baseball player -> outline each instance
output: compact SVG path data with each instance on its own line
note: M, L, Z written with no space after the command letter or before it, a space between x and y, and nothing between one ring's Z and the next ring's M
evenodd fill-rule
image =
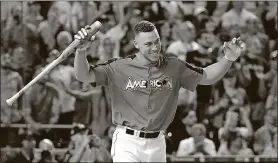
M161 46L160 37L156 28L151 22L145 21L140 21L134 28L135 40L134 38L134 46L139 50L135 55L131 55L125 58L115 59L108 60L106 63L95 65L90 65L86 58L86 50L95 39L95 35L88 39L88 34L86 30L89 26L82 28L74 37L82 42L80 46L76 51L74 66L77 79L83 82L90 83L95 86L103 85L108 87L111 95L112 115L112 122L117 126L113 136L111 154L114 162L166 162L166 148L164 132L173 119L177 108L178 91L182 87L191 91L194 91L197 85L210 85L216 82L222 78L236 59L240 56L241 50L240 46L241 44L240 38L234 38L231 42L223 44L225 56L220 61L205 68L195 67L170 55L165 55L161 54Z

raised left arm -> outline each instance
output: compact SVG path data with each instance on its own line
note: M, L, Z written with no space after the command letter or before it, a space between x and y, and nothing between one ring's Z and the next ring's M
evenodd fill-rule
M227 72L231 66L234 60L235 61L240 55L241 51L241 47L242 41L239 39L241 38L233 38L233 40L229 43L224 43L224 50L225 56L219 61L211 65L204 68L204 74L199 84L202 85L209 85L213 84L222 78Z

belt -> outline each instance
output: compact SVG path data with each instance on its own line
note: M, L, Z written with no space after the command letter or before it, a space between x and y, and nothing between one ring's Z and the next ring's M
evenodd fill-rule
M151 133L140 131L139 136L141 138L157 138L159 136L160 132L151 132ZM128 128L126 128L126 134L133 135L136 133L135 130Z

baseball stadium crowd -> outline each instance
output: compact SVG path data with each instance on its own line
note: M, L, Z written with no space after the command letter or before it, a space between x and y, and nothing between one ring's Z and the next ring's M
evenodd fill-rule
M200 1L171 1L137 2L62 1L48 2L39 1L25 2L1 2L1 148L20 148L20 151L1 153L1 159L5 162L18 161L23 163L32 160L36 162L75 162L79 161L104 162L111 161L110 154L111 140L115 127L111 122L110 97L106 87L95 87L77 81L73 73L73 66L74 54L57 66L34 85L10 107L4 102L29 82L60 54L73 40L73 36L83 27L91 24L97 20L103 24L103 28L97 34L97 39L87 51L88 61L92 64L100 63L114 57L124 57L136 52L133 42L133 26L141 20L149 20L155 24L159 32L161 40L163 53L171 53L195 66L205 67L215 62L223 56L222 44L234 37L240 37L243 42L243 51L239 59L234 63L224 78L214 85L210 86L198 86L195 92L191 92L184 89L180 90L178 109L174 120L166 132L167 153L179 157L195 155L223 156L236 155L247 156L251 155L277 157L277 55L278 43L277 2L260 1L256 2ZM51 125L72 125L72 128L52 128ZM66 149L62 155L55 155L54 149ZM26 124L25 127L9 127L13 124ZM42 150L38 155L34 153L34 148ZM51 126L42 128L42 123Z

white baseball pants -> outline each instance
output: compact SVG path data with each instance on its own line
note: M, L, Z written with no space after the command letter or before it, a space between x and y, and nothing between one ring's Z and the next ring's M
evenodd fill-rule
M164 133L162 130L157 138L141 138L138 136L140 131L136 130L134 135L130 135L126 133L126 127L124 126L117 126L117 127L113 135L111 151L111 155L113 160L113 162L166 162L166 145Z

